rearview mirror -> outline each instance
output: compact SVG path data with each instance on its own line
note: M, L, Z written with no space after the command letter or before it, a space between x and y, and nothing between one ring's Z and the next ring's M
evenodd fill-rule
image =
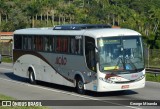
M91 42L87 42L87 47L92 50L96 48L98 51L98 49L95 45L95 44Z

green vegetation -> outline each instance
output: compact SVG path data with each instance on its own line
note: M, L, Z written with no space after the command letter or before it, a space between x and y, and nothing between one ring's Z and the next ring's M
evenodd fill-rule
M15 100L11 97L7 96L0 94L0 100Z
M12 57L2 56L2 62L8 63L12 63Z
M31 106L27 107L22 107L18 106L12 107L4 107L0 106L0 109L50 109L46 107L35 107ZM16 100L14 98L0 94L0 100Z
M151 73L146 73L146 81L147 81L160 82L160 75L150 74Z
M13 31L17 29L25 28L30 27L48 27L61 24L76 23L80 23L103 24L110 24L110 25L133 29L143 34L145 42L151 49L155 48L159 49L160 47L160 10L160 4L159 0L23 0L23 2L20 0L0 0L0 31Z

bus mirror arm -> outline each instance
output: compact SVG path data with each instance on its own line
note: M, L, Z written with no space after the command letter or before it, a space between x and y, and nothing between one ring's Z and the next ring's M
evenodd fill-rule
M96 62L96 63L99 62L100 57L99 56L99 52L96 52L95 56Z

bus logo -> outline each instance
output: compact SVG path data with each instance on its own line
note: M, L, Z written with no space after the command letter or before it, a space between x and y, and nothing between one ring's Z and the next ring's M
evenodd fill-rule
M132 76L131 74L131 78L137 78L139 76L137 74L133 74Z
M57 56L55 64L62 65L66 65L67 63L67 58L62 56L61 57Z
M75 36L75 39L82 39L82 36Z

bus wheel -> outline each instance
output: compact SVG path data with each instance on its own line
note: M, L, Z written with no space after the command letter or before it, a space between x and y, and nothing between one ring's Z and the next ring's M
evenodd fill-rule
M78 93L81 94L85 94L84 86L84 82L83 81L79 76L76 80L76 88Z
M36 84L35 76L33 70L29 70L29 82L32 84Z

